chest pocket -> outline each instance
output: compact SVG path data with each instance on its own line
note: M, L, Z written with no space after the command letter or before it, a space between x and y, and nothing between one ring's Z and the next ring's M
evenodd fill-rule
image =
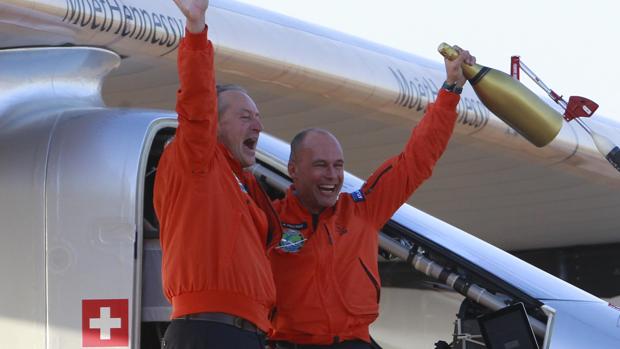
M358 257L351 260L341 274L337 283L340 287L340 293L342 300L349 312L359 315L368 314L376 314L378 311L378 306L380 298L380 283L378 279L362 258Z

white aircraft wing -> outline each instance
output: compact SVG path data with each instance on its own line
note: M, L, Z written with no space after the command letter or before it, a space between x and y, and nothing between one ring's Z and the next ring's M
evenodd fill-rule
M232 1L213 1L208 13L210 36L216 47L216 66L219 83L238 83L247 88L259 106L267 132L287 141L302 128L316 126L330 129L342 142L348 171L365 179L383 160L401 151L410 133L436 95L445 75L440 57L435 62ZM559 136L545 148L534 147L484 107L468 85L462 95L455 135L431 178L409 199L412 205L500 247L512 250L620 242L620 221L615 218L620 209L620 176L597 151L589 136L574 124L565 122ZM0 44L3 48L54 45L78 45L99 46L114 50L123 57L120 68L113 72L102 89L108 106L151 107L172 110L178 85L176 74L176 49L184 28L183 17L171 1L9 0L0 4ZM588 125L616 142L620 141L620 125L609 119L596 115ZM484 57L477 58L484 65Z

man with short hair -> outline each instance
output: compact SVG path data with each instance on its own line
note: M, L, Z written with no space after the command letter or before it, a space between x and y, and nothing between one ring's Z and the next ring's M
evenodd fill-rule
M213 64L213 47L207 36L205 21L208 0L174 0L187 19L186 33L179 47L178 60L180 88L177 94L177 110L179 123L174 140L167 146L159 162L154 191L154 206L160 222L160 238L162 250L162 277L164 294L172 305L171 323L165 333L163 347L167 349L206 349L243 348L265 349L264 335L271 330L270 316L275 302L275 286L266 252L273 234L279 234L279 223L267 197L251 174L242 169L254 164L257 140L263 128L256 104L241 87L229 85L216 89Z
M293 182L284 199L275 203L283 229L282 238L275 252L270 255L277 291L277 312L274 319L275 333L272 337L278 348L325 348L356 349L377 347L370 338L369 325L377 318L381 287L378 270L378 231L424 180L431 176L433 167L445 149L453 130L457 115L456 108L460 98L459 94L466 80L462 73L461 64L474 64L476 59L458 48L459 57L453 61L445 60L447 78L437 97L413 132L403 152L385 162L366 182L361 189L353 193L339 193L343 183L344 171L344 155L338 140L328 131L315 128L302 131L291 141L291 152L288 170Z

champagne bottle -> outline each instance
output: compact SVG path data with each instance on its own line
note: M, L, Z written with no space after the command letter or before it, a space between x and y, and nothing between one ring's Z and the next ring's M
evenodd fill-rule
M462 67L464 75L468 80L482 103L492 112L537 147L543 147L553 140L559 132L562 126L562 115L542 100L518 81L514 79L509 75L498 70L476 64L470 65L464 63ZM448 44L443 43L438 46L438 50L447 60L455 60L459 53Z

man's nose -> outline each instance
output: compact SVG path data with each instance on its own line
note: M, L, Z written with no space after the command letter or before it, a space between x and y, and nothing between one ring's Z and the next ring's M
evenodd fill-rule
M327 166L327 168L325 174L326 177L332 179L330 178L335 178L337 174L337 171L335 167L333 166Z
M254 117L254 122L252 126L254 131L261 132L264 128L264 127L260 118L256 117L255 119Z

